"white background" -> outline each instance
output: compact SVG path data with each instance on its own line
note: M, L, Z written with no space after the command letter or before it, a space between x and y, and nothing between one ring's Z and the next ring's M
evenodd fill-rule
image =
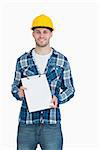
M75 96L72 100L65 104L61 105L62 121L62 126L64 141L64 145L63 150L99 150L99 135L100 131L99 128L100 124L99 119L99 113L98 90L98 61L98 56L99 52L97 50L100 48L98 42L99 35L98 35L100 23L100 19L98 19L100 12L100 5L93 0L74 0L65 0L58 1L36 0L18 1L6 1L2 3L0 11L0 22L1 20L0 28L1 34L0 55L0 150L16 150L16 138L18 121L18 117L20 109L21 103L15 100L15 99L11 94L11 85L13 81L14 74L16 61L18 57L26 51L29 51L35 44L31 34L32 32L30 29L33 18L42 13L49 15L52 19L54 23L55 28L54 35L51 41L51 45L57 50L64 54L68 59L70 63L76 91Z

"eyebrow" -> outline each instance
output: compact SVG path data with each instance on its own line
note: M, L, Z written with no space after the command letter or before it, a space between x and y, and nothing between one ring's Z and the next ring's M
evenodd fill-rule
M41 30L37 29L34 31L49 31L47 29Z

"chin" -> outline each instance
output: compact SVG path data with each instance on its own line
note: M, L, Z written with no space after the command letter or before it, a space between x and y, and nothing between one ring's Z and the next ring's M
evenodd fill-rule
M44 45L37 45L40 47L46 47L48 45L46 44Z
M43 44L37 43L37 46L41 47L45 47L49 44L47 43Z

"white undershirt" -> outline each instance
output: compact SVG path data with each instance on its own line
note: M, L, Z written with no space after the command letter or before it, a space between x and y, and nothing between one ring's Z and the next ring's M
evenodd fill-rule
M40 73L43 74L47 65L48 60L52 54L52 50L53 51L51 48L51 52L49 54L45 55L41 55L35 52L35 50L33 50L32 54L34 58L36 64Z

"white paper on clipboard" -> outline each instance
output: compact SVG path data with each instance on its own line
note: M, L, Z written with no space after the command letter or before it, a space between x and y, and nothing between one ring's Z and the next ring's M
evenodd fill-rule
M49 85L45 74L40 75L30 76L27 78L22 78L22 85L26 88L28 88L25 91L25 95L29 111L30 112L38 111L41 110L45 109L50 108L50 104L51 104L52 97Z

